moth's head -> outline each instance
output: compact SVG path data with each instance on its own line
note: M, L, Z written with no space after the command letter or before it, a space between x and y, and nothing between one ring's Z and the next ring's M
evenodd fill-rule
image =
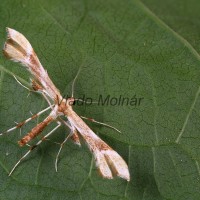
M71 106L75 104L75 98L73 97L68 98L64 99L66 100L66 105Z

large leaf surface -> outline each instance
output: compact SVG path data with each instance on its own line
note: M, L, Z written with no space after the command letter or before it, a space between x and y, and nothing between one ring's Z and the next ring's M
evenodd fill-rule
M55 85L59 88L63 95L71 95L71 84L79 68L82 69L75 86L75 96L79 98L83 95L98 100L99 95L115 97L131 97L144 98L139 106L113 106L109 105L99 106L95 104L88 106L76 106L75 110L80 114L112 125L120 129L122 133L120 134L111 129L87 122L92 129L118 152L128 163L132 179L129 183L118 178L111 180L105 180L98 176L91 154L84 145L80 148L69 142L65 145L60 158L58 172L54 171L54 162L59 146L52 142L62 142L68 131L63 128L59 130L51 137L51 141L46 141L36 150L19 166L11 177L6 176L11 168L27 149L18 147L17 141L44 117L43 116L22 128L21 135L19 130L0 138L0 199L142 199L178 199L200 199L200 184L199 180L200 172L199 162L200 148L199 132L200 128L200 102L199 98L200 88L200 60L199 54L194 50L199 48L194 45L195 36L193 42L184 38L186 31L177 33L174 25L170 28L142 4L136 0L128 1L65 1L40 1L32 3L32 1L10 1L1 1L0 14L1 19L0 32L0 42L2 46L6 36L5 31L6 26L13 28L21 32L28 38L38 55L41 62L47 70ZM0 130L2 131L14 125L14 121L19 122L31 116L30 112L35 113L47 106L41 95L31 93L27 99L29 92L16 83L11 74L15 74L26 86L30 76L21 65L5 60L1 54L0 61Z

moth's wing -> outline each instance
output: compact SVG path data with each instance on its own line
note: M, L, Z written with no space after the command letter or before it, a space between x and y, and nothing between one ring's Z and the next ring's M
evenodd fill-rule
M127 164L126 163L121 156L95 134L86 124L72 109L66 115L71 125L76 128L85 141L88 146L90 150L93 154L95 159L96 165L101 175L106 178L111 179L114 177L112 176L118 176L128 181L130 180L130 176Z
M130 180L130 176L127 164L126 163L120 155L115 151L107 144L96 135L97 136L93 137L93 134L87 133L87 135L84 134L84 130L83 132L80 132L80 133L84 139L85 139L86 143L93 154L94 156L97 168L98 168L101 175L106 178L111 178L115 175L127 180L128 181Z
M55 86L49 77L47 71L44 69L39 60L31 45L24 35L13 29L9 28L7 28L7 39L4 45L3 52L6 57L16 62L20 62L23 66L25 66L32 75L43 87L46 91L47 94L54 100L61 98L60 92L59 91Z
M87 133L87 135L84 134L84 131L81 131L80 133L84 139L90 150L93 153L95 160L97 168L98 168L101 175L106 178L113 178L113 176L118 176L128 181L130 180L130 176L127 164L126 163L120 155L115 151L107 144L96 135L94 138L94 133L91 134L91 132Z

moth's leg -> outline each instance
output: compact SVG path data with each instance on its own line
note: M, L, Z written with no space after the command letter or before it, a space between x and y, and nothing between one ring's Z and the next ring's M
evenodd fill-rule
M28 97L29 96L31 91L32 92L40 93L51 107L53 110L53 106L49 99L47 94L46 94L45 90L40 84L35 81L36 80L31 79L32 89L29 88L24 85L18 80L16 76L13 75L13 76L19 85L20 85L29 91Z
M20 128L27 123L32 120L36 118L42 114L50 109L51 107L50 106L41 111L36 114L32 115L32 116L24 121L23 121L19 123L17 123L17 125L11 128L4 132L0 133L0 136L10 132L18 128Z
M26 145L26 144L40 134L41 134L41 133L50 123L54 121L53 112L55 111L52 111L43 121L38 124L28 133L20 140L18 142L19 145L22 146Z
M75 144L79 146L81 146L80 140L78 134L77 130L74 129L76 128L72 128L72 126L67 122L61 118L59 118L59 121L69 128L73 133L70 137L70 138L73 142Z
M44 88L36 81L33 79L31 79L31 81L32 87L34 91L40 93L51 107L53 110L53 104L52 106L51 100L48 95L48 94Z
M56 157L55 164L55 169L57 173L58 169L58 162L59 156L64 145L67 141L70 137L71 138L72 135L74 134L72 130L70 133L60 145L60 147Z
M80 116L81 118L86 119L92 122L103 125L104 126L111 128L115 130L120 133L121 133L121 131L114 127L105 123L100 122L93 119L94 118L89 118L82 116Z
M31 151L37 147L47 138L61 126L60 122L54 129L47 134L40 140L35 144L36 145L30 146L29 152L28 150L18 161L14 166L10 172L9 175L10 176L16 168L22 161L23 160L28 156Z

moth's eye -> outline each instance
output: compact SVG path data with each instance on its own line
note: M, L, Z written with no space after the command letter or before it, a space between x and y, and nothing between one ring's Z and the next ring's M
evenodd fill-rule
M71 105L75 105L75 100L72 96L70 99L70 103Z
M75 100L73 100L72 103L72 105L75 105Z
M75 105L75 100L72 96L71 98L66 99L66 103L67 103L72 106L73 105Z

